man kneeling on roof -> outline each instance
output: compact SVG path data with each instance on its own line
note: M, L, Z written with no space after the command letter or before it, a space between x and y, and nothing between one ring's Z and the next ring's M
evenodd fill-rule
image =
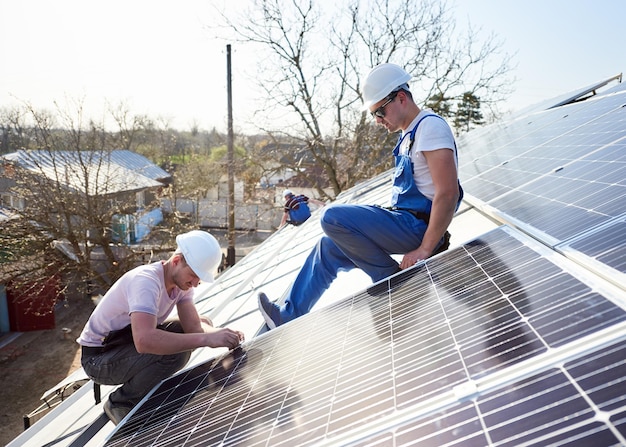
M245 339L241 332L227 328L214 328L210 319L198 315L194 302L194 289L200 281L213 282L213 274L221 260L221 249L216 239L206 231L195 230L178 236L176 240L178 248L168 260L137 267L126 273L112 285L93 312L77 341L82 347L81 364L86 373L95 383L103 385L122 385L111 393L104 405L104 411L116 426L153 387L185 366L193 349L201 347L226 347L233 350ZM176 319L166 320L175 307L178 315Z

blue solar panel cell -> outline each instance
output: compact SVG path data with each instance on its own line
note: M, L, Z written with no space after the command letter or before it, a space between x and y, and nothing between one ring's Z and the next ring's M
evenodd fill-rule
M626 395L623 391L626 374L626 343L617 343L572 361L565 364L565 368L583 389L600 411L613 411L623 409L626 404Z
M595 293L572 296L570 300L561 304L558 308L553 308L531 318L531 322L536 329L550 346L554 347L563 345L617 323L626 320L626 312L622 309Z
M480 331L476 331L475 337L460 345L461 354L471 379L477 379L489 374L530 358L546 351L545 346L537 337L530 326L520 321L516 321L507 326L492 328L488 325Z
M521 191L515 194L510 194L489 203L502 212L516 218L516 219L549 235L560 241L566 240L592 228L607 222L608 216L598 213L589 212L587 209L558 202L551 198L533 195Z
M487 202L499 197L511 191L511 188L504 184L487 180L480 177L476 177L463 182L463 187L466 188L466 192L471 195Z
M520 381L509 387L481 396L478 400L478 405L492 441L498 445L521 445L534 439L540 439L569 426L576 426L587 421L593 417L593 411L571 382L560 371L553 369ZM568 417L564 418L563 413L567 413ZM549 441L544 445L550 445Z
M526 317L533 317L547 311L552 308L557 307L568 301L584 295L590 291L589 287L581 282L571 279L568 273L556 270L545 277L539 276L534 277L535 281L525 284L525 287L518 289L509 295L509 299L522 314Z
M401 426L395 432L395 442L392 446L409 446L413 445L427 447L455 446L462 447L483 447L490 444L474 406L470 403L466 403L451 408L424 419Z
M610 225L572 243L571 247L609 266L622 273L626 273L626 221L622 218L619 220L611 223Z
M562 272L560 268L544 258L537 258L524 262L520 262L515 265L513 259L509 264L513 266L506 270L497 271L497 275L493 275L500 290L506 295L510 295L520 291L525 291L526 287L530 287Z

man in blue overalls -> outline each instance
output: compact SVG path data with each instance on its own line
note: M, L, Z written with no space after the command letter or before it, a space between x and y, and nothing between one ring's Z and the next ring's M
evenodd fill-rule
M280 306L270 301L264 293L259 293L259 308L270 329L308 313L340 271L359 267L376 282L407 268L447 247L447 229L460 203L463 193L457 175L457 152L453 133L444 119L430 111L421 110L414 102L408 85L411 75L397 65L388 63L375 66L368 75L363 86L364 109L369 110L377 123L384 126L390 133L402 131L394 151L395 169L390 207L342 204L326 206L321 218L321 225L325 234L310 253L291 288ZM392 258L391 254L404 254L400 265Z
M283 193L283 197L285 201L283 216L279 225L279 229L287 224L291 224L295 226L298 226L305 222L311 215L311 211L309 207L309 202L321 207L325 206L325 203L319 200L308 197L302 194L295 195L291 190L287 189Z

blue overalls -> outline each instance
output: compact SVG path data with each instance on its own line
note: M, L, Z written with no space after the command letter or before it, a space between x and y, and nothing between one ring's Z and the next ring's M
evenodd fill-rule
M292 206L288 210L289 218L286 222L296 226L298 226L305 222L311 215L311 212L306 199L304 195L299 195L289 202L294 202Z
M345 271L358 267L370 276L374 283L400 271L398 263L390 254L404 254L413 250L420 246L428 224L406 210L430 213L432 202L419 191L413 179L413 167L410 155L417 127L427 116L441 117L431 114L421 118L411 132L405 133L399 140L393 152L395 163L391 203L392 209L369 205L331 205L324 208L321 218L321 226L327 236L322 237L310 253L287 294L280 310L281 318L284 322L294 319L309 312L340 271ZM399 151L402 141L407 135L411 139L408 153L400 156Z

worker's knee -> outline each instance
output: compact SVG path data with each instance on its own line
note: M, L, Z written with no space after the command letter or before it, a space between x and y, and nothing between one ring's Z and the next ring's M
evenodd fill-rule
M201 323L206 324L210 326L213 326L212 320L209 318L203 315L200 315L200 319Z

